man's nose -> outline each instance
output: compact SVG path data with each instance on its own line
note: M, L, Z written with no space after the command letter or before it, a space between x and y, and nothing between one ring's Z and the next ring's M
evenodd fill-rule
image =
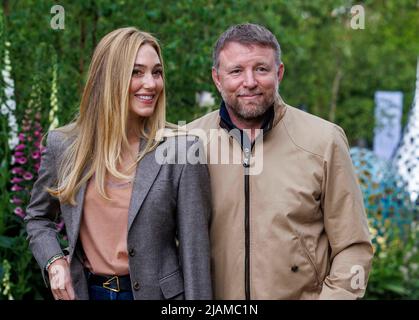
M244 77L245 75L244 81L243 83L244 87L249 88L254 88L257 84L256 80L254 76L253 71L250 70L246 72L245 73Z

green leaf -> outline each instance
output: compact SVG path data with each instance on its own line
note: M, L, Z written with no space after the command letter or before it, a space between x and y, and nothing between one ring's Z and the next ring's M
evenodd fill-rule
M15 244L15 238L4 236L0 235L0 248L11 249L12 249Z
M388 283L383 286L383 287L389 291L397 293L401 295L405 295L408 294L409 291L402 286L402 285L394 283Z

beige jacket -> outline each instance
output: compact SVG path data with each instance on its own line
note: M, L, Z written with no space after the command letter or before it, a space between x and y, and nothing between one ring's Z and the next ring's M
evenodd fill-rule
M213 212L210 232L212 257L213 288L216 299L356 299L364 295L373 253L362 196L348 150L348 143L343 130L338 126L285 104L280 98L275 107L275 114L271 130L256 140L250 161L250 168L262 163L263 167L260 174L246 175L249 171L243 164L209 164L212 189ZM199 135L197 128L205 130L207 159L223 148L230 150L230 157L240 157L245 161L246 156L237 140L224 129L220 128L220 118L217 110L189 124L188 129ZM255 155L255 151L264 156L262 160ZM257 151L263 145L263 152Z

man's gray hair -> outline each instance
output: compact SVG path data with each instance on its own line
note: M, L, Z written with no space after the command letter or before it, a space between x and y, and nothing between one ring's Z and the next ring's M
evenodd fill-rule
M253 45L253 44L270 47L275 50L275 61L278 67L281 62L281 51L280 46L275 36L268 29L263 26L256 24L249 23L245 23L232 26L221 35L217 41L214 47L213 54L213 66L217 71L219 67L219 54L228 43L232 42L236 42L245 45Z

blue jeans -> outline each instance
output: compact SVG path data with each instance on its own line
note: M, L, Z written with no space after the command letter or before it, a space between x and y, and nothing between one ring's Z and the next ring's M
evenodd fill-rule
M97 285L89 285L88 292L89 290L89 300L134 300L133 295L131 291L125 291L115 292Z

